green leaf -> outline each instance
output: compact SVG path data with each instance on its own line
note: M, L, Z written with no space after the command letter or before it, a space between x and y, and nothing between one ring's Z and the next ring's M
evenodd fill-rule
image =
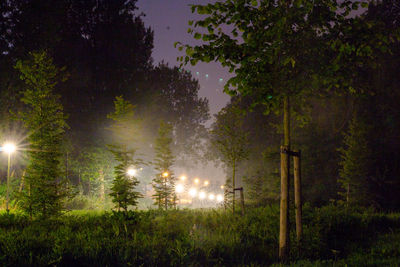
M202 38L200 37L202 37L200 33L195 33L194 36L194 38L198 40Z

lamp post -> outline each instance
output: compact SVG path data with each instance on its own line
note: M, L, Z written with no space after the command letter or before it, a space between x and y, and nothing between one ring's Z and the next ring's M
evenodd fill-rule
M6 201L6 208L7 214L9 211L9 196L10 178L10 172L11 158L11 154L16 150L16 146L14 144L10 143L6 143L3 147L3 149L7 154L8 152L8 159L7 178L7 182Z

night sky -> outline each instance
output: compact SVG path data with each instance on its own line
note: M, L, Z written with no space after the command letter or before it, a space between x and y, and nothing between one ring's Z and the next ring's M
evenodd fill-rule
M191 0L139 0L137 4L140 11L146 14L144 20L147 27L151 27L154 31L154 42L153 59L156 64L163 60L171 66L180 66L176 58L184 53L179 51L174 46L176 40L186 44L194 44L199 43L191 35L187 33L188 25L188 21L200 18L200 16L191 13L189 4L205 4L213 1L203 0L199 1ZM229 77L229 73L227 69L222 68L219 63L200 63L195 66L189 66L184 67L192 72L193 77L198 79L201 87L199 95L202 97L207 97L209 100L211 114L217 113L229 100L229 96L223 93L223 87L226 81Z

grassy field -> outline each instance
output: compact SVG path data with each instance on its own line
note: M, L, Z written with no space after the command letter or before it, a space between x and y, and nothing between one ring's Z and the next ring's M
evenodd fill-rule
M35 220L31 221L25 215L17 213L0 213L0 266L168 266L260 266L277 265L279 210L277 206L248 209L247 213L244 217L219 210L182 210L163 212L155 210L132 212L126 215L101 211L70 211L60 218L46 221ZM318 209L304 207L304 239L301 247L292 240L290 257L292 266L395 266L400 262L400 214L381 214L360 210L347 211L341 207L330 206ZM291 239L296 235L292 230Z

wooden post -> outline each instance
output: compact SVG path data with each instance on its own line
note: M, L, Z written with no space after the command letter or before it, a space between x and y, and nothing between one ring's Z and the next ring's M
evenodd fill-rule
M22 191L23 186L24 188L24 182L26 170L24 170L22 175L19 188L19 192L21 193Z
M244 199L244 196L243 187L241 187L240 190L241 206L241 211L243 217L245 213Z
M279 247L279 257L281 261L286 261L289 249L289 191L289 161L288 146L281 146L281 190L280 213L280 224Z
M300 244L302 237L302 200L301 193L302 195L301 184L301 152L300 150L298 151L294 151L293 155L294 157L294 186L295 200L296 230L296 234L297 240Z

